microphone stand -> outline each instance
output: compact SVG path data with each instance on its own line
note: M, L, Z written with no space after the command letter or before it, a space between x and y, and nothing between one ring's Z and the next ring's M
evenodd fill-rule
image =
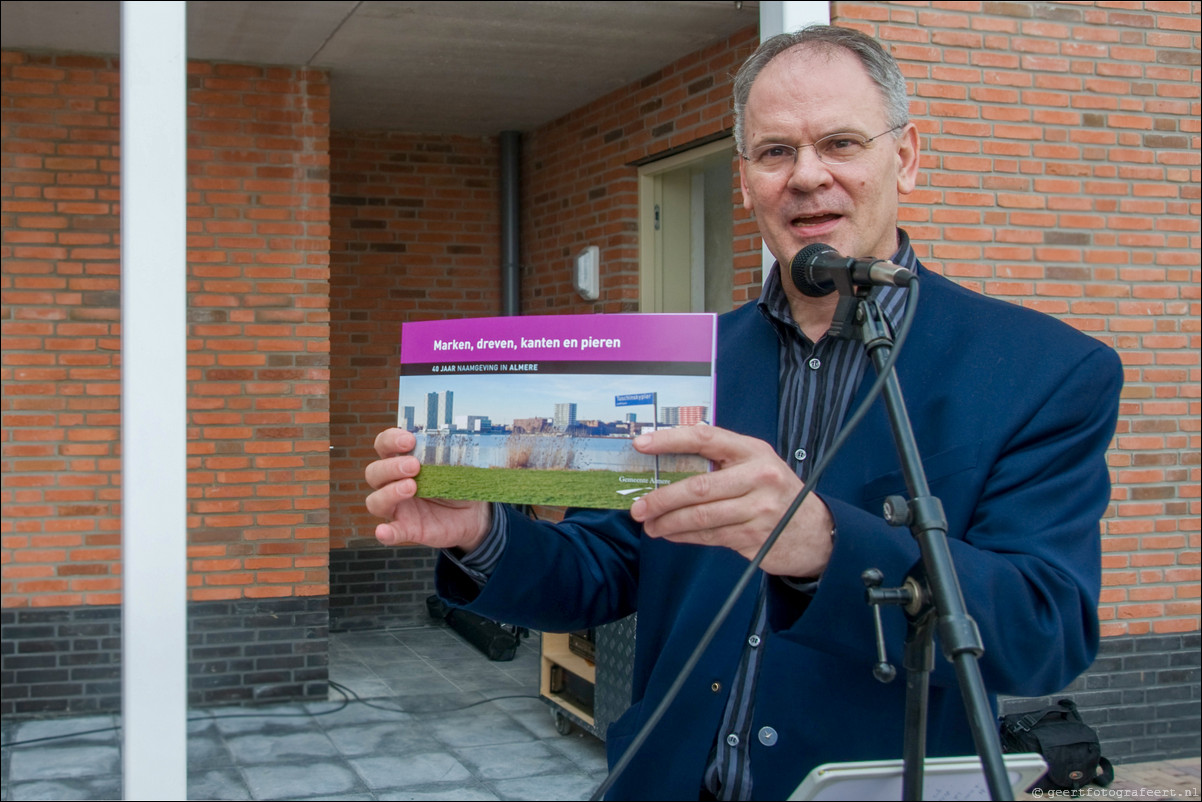
M880 604L904 605L908 623L904 662L906 673L905 733L903 751L903 800L922 799L928 705L929 676L934 667L933 639L937 629L945 657L953 662L976 748L981 761L992 800L1012 800L1013 794L1001 753L1000 741L977 660L984 651L976 624L968 614L947 543L947 523L940 500L931 495L895 371L885 379L883 393L910 500L892 495L885 503L885 518L891 524L909 526L920 547L921 557L916 576L908 576L901 588L879 589L883 577L878 569L869 569L863 576L876 624L879 662L873 672L881 682L888 682L896 672L886 661L880 619ZM885 367L894 343L878 303L868 298L868 288L854 287L848 273L839 273L833 278L841 296L830 333L837 337L862 340L878 373Z

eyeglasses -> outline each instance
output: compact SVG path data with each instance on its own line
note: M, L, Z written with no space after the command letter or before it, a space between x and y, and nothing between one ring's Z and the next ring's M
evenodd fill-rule
M791 169L796 163L799 151L806 147L813 147L818 159L827 165L842 165L853 161L864 154L874 140L903 128L905 124L894 127L875 136L867 138L859 134L851 133L835 133L822 138L813 143L797 146L775 143L761 145L742 156L756 169L765 172L775 172L785 169Z

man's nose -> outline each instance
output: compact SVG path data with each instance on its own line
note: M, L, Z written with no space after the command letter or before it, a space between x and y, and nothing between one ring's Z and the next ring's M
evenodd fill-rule
M831 177L830 167L818 158L816 148L812 145L807 145L797 149L789 177L789 186L799 191L809 191L830 181Z

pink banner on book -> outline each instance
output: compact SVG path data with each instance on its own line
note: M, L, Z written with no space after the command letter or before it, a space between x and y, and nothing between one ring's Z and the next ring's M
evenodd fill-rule
M505 317L414 322L403 324L400 357L402 363L470 362L492 360L675 362L710 362L713 351L714 316L710 314L620 314Z

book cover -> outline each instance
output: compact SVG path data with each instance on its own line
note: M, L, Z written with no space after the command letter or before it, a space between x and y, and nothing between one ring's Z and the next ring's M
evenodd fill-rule
M714 410L714 363L716 320L713 314L622 314L484 318L402 323L398 426L415 433L422 468L417 480L419 497L498 501L520 504L624 509L651 489L711 468L708 461L696 455L643 455L634 450L631 439L645 431L712 421Z

